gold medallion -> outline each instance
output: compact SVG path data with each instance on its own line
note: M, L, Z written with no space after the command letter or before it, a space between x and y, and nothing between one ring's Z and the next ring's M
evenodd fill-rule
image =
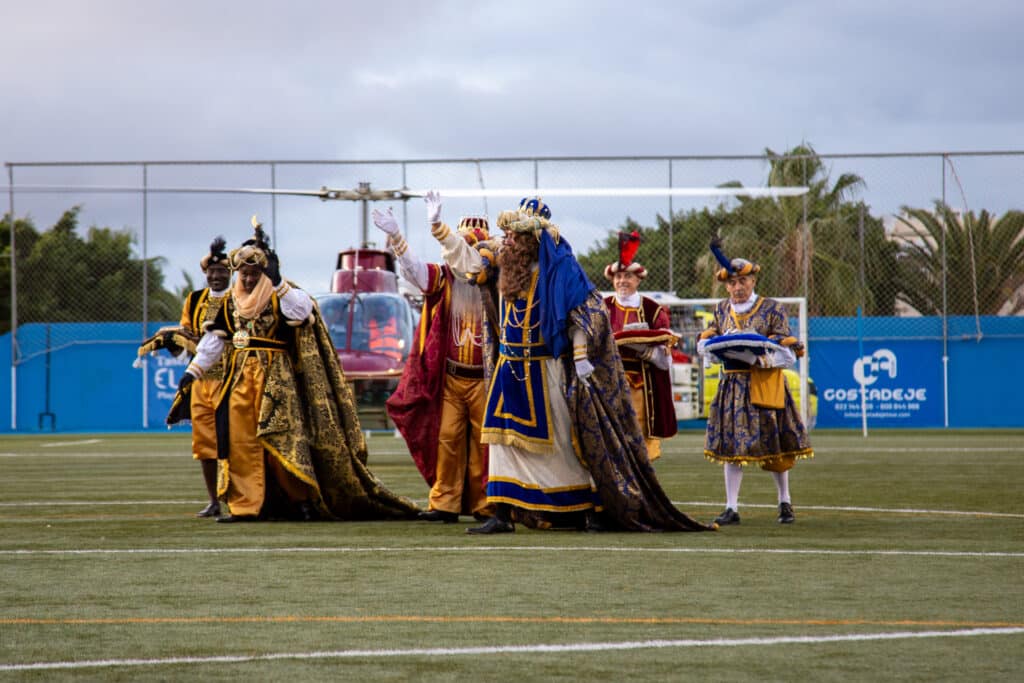
M232 338L232 343L235 349L243 349L248 347L250 335L245 329L239 329L234 334Z

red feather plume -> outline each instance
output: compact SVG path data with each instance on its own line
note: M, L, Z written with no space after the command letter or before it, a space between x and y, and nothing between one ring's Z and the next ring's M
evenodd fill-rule
M619 233L619 259L620 269L631 265L640 245L641 237L639 232L635 230L630 233Z

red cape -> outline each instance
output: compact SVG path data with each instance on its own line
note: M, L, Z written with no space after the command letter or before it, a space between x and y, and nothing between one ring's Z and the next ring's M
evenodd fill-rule
M437 455L450 328L450 296L453 274L446 265L438 267L428 264L428 272L431 278L444 278L444 283L432 282L428 290L434 293L425 295L421 318L415 341L398 386L386 403L387 414L405 439L415 464L428 485L433 486L436 480Z

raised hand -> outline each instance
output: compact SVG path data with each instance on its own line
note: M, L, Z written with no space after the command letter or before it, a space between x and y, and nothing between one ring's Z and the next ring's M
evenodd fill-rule
M376 209L372 210L372 219L376 227L389 235L394 235L399 233L399 227L397 221L394 216L391 208L389 207L386 213Z
M279 258L275 251L267 251L267 264L264 268L264 272L270 280L272 285L276 287L279 285L282 279L280 271L280 267Z
M424 200L426 205L427 219L428 223L432 225L440 222L441 211L442 207L441 199L439 193L433 190L429 190L424 196Z

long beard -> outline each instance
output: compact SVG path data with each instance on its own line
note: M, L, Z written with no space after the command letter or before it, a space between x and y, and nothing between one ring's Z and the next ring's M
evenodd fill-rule
M527 290L531 278L533 265L537 260L539 249L539 243L534 240L527 239L513 243L502 248L497 257L499 268L498 290L506 299L513 299L518 297L519 293Z
M481 344L480 330L482 307L482 298L478 287L456 278L452 283L450 303L450 328L452 337L460 347L468 341L478 346Z

